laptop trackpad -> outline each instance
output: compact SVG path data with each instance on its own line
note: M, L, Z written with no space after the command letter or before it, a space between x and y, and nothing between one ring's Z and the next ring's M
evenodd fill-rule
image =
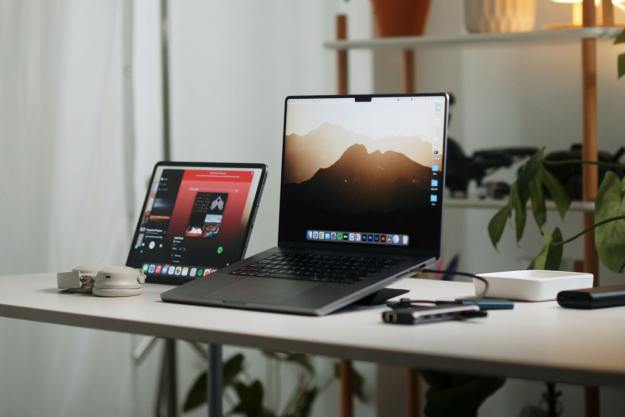
M263 278L245 278L225 287L204 295L204 298L229 302L256 304L267 304L275 303L294 298L301 294L318 286L320 284L311 282L281 279Z

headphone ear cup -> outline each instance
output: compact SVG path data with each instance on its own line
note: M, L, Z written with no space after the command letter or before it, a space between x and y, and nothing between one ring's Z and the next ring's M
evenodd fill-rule
M99 270L96 275L92 293L97 296L108 297L114 297L135 296L143 293L143 289L144 275L141 271L130 267L108 266Z
M97 296L104 297L118 297L135 296L143 294L143 287L139 288L103 288L93 287L92 294Z

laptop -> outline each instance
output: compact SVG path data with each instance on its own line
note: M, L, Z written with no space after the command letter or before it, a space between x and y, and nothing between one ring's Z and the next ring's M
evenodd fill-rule
M162 294L163 301L311 315L328 314L370 295L410 272L415 272L434 262L440 254L445 157L449 97L445 94L401 95L293 96L286 98L284 126L278 240L278 246L221 269L205 279L195 280Z
M266 176L266 165L259 164L185 162L158 162L154 168L133 238L126 265L143 270L148 282L167 284L180 284L196 279L205 277L218 270L242 259L245 253Z

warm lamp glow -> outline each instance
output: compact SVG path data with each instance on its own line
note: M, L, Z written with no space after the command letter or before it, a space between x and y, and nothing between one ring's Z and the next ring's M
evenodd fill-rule
M570 4L573 6L572 13L572 24L575 26L583 26L583 0L551 0L556 3ZM625 11L625 0L612 0L612 4L616 7L624 11ZM601 5L601 0L595 0L595 6L598 7ZM601 13L597 14L597 18L600 19ZM598 20L597 24L601 23Z

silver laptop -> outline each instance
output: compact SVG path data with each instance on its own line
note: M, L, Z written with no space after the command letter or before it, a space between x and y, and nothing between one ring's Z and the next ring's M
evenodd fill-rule
M445 94L419 94L415 95L294 96L286 97L281 180L278 246L219 270L206 278L195 280L162 294L163 301L313 315L325 315L359 300L383 288L398 278L434 262L440 253L445 157L449 97Z

